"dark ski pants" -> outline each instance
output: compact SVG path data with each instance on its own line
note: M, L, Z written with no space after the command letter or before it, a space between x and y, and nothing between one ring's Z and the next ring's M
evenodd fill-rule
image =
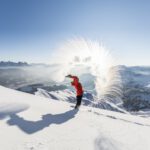
M77 96L76 99L77 101L76 106L80 106L81 105L82 97L84 95L79 95L81 96Z

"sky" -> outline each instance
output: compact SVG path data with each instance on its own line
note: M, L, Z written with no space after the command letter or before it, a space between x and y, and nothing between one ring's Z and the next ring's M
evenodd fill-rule
M76 37L81 37L102 42L113 55L119 64L132 66L139 65L150 65L150 1L148 0L78 0L0 0L0 60L9 61L7 60L16 61L26 61L30 63L51 63L51 56L60 44L69 39Z

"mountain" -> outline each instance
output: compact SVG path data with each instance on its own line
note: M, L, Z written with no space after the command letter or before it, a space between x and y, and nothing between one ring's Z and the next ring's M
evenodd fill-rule
M146 109L150 109L150 87L149 89L150 81L150 67L142 67L138 66L132 67L125 67L125 66L120 69L122 71L120 71L122 79L123 89L123 95L122 100L123 98L124 107L129 111L137 111Z
M85 150L134 150L149 150L150 148L150 121L146 115L142 117L137 116L126 113L126 114L84 106L81 106L79 110L75 110L71 107L73 104L66 102L58 101L37 96L17 91L0 86L0 121L1 119L0 132L1 137L0 144L0 149L5 150L68 150ZM61 96L58 98L61 99Z
M17 67L28 66L30 65L26 62L19 62L5 61L0 61L0 67Z
M143 67L137 66L133 67L121 66L116 66L117 70L118 70L122 80L122 88L123 86L122 94L119 103L115 98L111 100L113 101L108 101L100 99L99 104L95 98L96 93L95 90L95 77L86 71L82 73L79 77L82 84L85 90L84 98L82 103L89 106L102 108L117 111L131 111L129 112L136 111L134 112L141 111L147 111L150 107L150 67ZM53 76L53 71L58 70L59 66L58 64L49 65L39 64L33 64L27 67L0 67L0 85L4 86L21 91L33 94L37 93L41 96L45 96L51 98L55 97L56 94L58 98L63 92L66 98L62 100L70 102L75 102L75 97L74 93L67 98L68 93L73 91L70 86L70 81L64 81L59 83L59 84L52 80L51 76ZM67 89L69 90L67 93Z
M80 76L80 79L82 83L85 90L83 101L83 104L86 105L90 106L95 107L117 111L122 111L123 113L123 109L127 111L138 111L142 110L143 111L147 111L147 109L150 109L150 67L132 67L120 66L116 66L118 69L121 76L123 89L122 92L123 93L120 102L113 101L99 100L99 103L95 98L95 93L94 89L95 89L94 83L95 77L94 77L87 73ZM75 94L71 95L67 94L73 91L72 90L68 84L64 83L60 83L60 85L56 85L55 83L52 85L45 86L45 85L40 86L28 85L17 89L19 90L30 93L51 98L58 99L57 97L64 95L65 98L62 100L70 102L75 102Z

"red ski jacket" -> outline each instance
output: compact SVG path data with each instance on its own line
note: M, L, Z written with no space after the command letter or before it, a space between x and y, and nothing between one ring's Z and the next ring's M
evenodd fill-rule
M71 82L72 86L74 86L76 90L76 95L79 96L83 95L83 89L81 83L79 81L78 77L74 76L70 77L73 79L73 82Z

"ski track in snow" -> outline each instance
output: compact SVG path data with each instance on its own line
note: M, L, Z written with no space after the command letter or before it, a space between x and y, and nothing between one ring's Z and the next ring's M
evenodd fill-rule
M112 139L111 139L108 137L102 136L102 134L98 135L100 136L95 140L95 150L119 150L120 149L117 142Z

